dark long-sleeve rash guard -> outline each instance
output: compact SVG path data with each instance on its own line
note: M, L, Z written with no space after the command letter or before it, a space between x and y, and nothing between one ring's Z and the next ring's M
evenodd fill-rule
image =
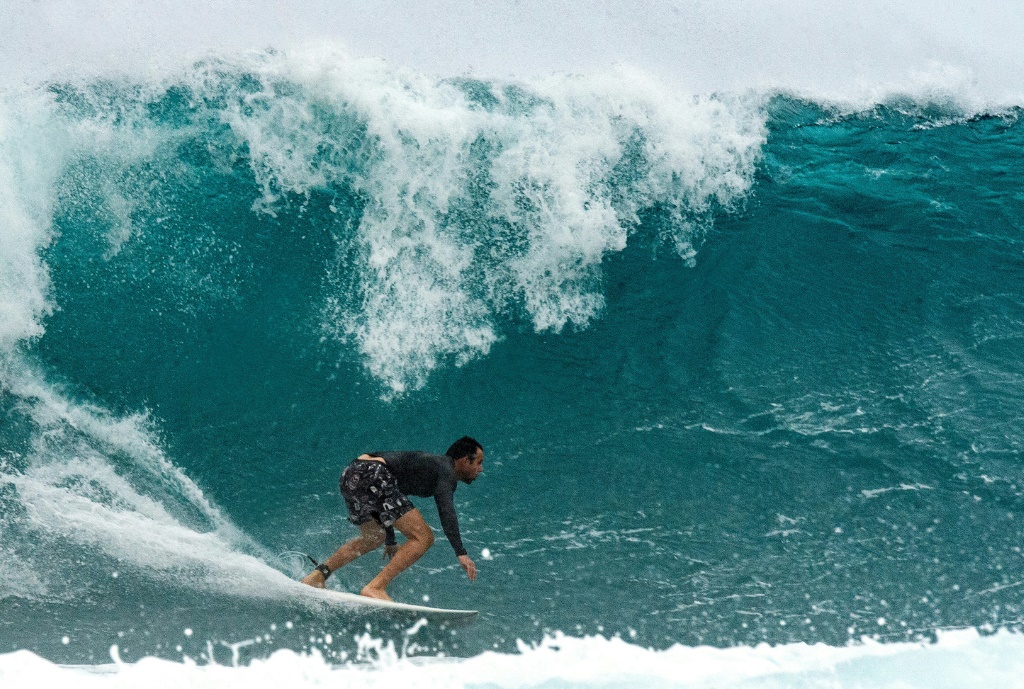
M369 455L384 459L389 471L395 476L400 491L405 495L413 495L421 497L434 497L444 533L458 556L468 554L462 543L453 497L458 481L454 469L452 459L444 455L435 455L419 451L399 451L395 452L373 452ZM389 543L395 542L393 528L387 528L387 539Z

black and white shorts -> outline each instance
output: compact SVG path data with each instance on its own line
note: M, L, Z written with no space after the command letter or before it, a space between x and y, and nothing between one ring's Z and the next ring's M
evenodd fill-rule
M394 522L414 508L410 500L400 492L396 479L383 462L357 459L350 463L341 474L340 489L349 511L349 521L358 526L373 519L386 528L393 526Z

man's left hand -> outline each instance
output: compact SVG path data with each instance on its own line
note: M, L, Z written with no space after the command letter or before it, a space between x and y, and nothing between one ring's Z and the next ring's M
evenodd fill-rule
M384 548L383 555L383 560L386 562L390 561L398 551L401 545L398 544L386 544Z
M462 555L457 558L465 571L470 581L475 581L477 574L475 563L470 559L468 555Z

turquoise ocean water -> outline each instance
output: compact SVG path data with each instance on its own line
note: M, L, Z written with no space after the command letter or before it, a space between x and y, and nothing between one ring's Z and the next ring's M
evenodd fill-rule
M26 650L52 663L96 665L147 658L245 665L284 650L298 651L310 676L383 655L457 657L502 686L500 664L532 652L536 667L560 643L572 668L638 653L659 684L696 660L684 653L765 654L776 665L801 643L846 648L854 656L934 639L945 630L974 630L966 644L998 666L1019 655L1024 505L1024 362L1024 124L1016 107L973 111L949 101L893 97L859 108L774 91L691 95L632 70L520 80L433 77L327 53L271 53L201 60L164 78L66 78L3 91L0 120L0 654ZM488 452L483 478L455 493L464 539L481 575L470 585L444 538L390 589L397 600L482 610L471 628L393 623L298 599L292 582L308 571L299 551L323 558L353 533L337 491L337 476L350 458L373 448L442 450L463 433L479 438ZM331 586L358 591L380 564L373 554L334 575ZM794 673L810 687L821 659L797 655ZM604 686L586 675L539 685ZM25 653L0 658L14 674ZM418 503L436 529L433 505ZM936 662L957 666L951 649Z

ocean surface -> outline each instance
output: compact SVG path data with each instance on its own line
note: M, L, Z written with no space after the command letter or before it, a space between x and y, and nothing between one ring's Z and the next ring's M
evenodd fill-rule
M891 94L857 106L780 89L690 92L628 65L586 73L517 78L447 77L321 49L211 55L157 77L69 74L0 89L0 684L6 686L484 686L489 687L1022 686L1024 591L1024 126L1017 106L969 107L953 97ZM480 578L468 583L426 499L416 503L440 535L433 549L389 589L397 600L482 611L468 628L369 617L301 595L306 552L321 560L354 534L336 487L343 465L367 450L418 449L439 452L466 433L486 449L485 474L455 494L463 536ZM375 553L335 573L330 586L357 592L381 564Z

